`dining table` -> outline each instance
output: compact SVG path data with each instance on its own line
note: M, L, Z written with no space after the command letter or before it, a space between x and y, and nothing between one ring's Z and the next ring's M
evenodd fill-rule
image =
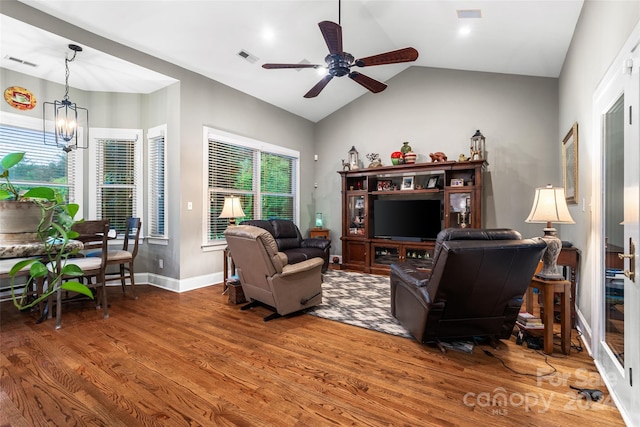
M0 242L0 259L5 261L13 259L17 262L26 258L43 258L43 263L50 262L45 257L47 254L47 245L43 242L39 240L38 241L16 242ZM73 239L67 241L65 251L70 252L76 252L84 249L84 245L82 241ZM47 301L41 308L40 318L35 323L40 323L48 317L49 311ZM36 293L36 297L42 294L43 290L43 285L41 280L37 286ZM62 242L53 244L53 249L58 251L62 246Z

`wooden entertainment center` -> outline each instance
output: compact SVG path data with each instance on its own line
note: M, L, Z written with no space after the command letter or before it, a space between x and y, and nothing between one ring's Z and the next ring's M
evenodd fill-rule
M440 200L440 228L482 228L482 176L487 164L483 159L474 161L422 163L340 171L341 179L342 209L342 268L380 274L388 274L392 262L410 260L418 265L426 266L433 252L435 240L415 238L407 239L393 237L377 238L374 230L375 216L375 200L395 201L408 200Z

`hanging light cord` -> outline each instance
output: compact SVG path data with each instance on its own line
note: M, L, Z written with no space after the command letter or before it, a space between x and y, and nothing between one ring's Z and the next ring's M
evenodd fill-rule
M65 57L65 92L64 99L68 101L69 95L68 97L69 91L69 79L70 73L68 64L74 60L77 54L78 53L75 49L73 55L71 59L68 59L68 57Z
M69 89L69 79L70 73L68 64L74 61L78 52L82 51L82 47L72 44L67 46L73 51L73 55L70 60L68 57L68 52L65 56L65 91L64 100L68 102L69 95L68 97Z

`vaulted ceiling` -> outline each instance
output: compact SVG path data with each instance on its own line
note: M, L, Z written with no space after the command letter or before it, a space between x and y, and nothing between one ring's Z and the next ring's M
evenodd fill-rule
M303 95L323 77L314 69L265 70L260 65L269 62L324 64L327 48L317 22L328 20L342 23L344 50L359 58L410 46L418 50L419 56L416 62L362 68L357 71L384 82L411 66L419 66L550 77L558 77L582 6L582 0L479 0L475 1L433 0L343 0L339 11L339 0L231 0L175 0L171 1L149 0L19 0L30 6L87 30L198 73L315 122L320 120L368 91L348 78L334 78L318 97L306 100ZM77 40L68 40L0 14L1 32L2 67L64 84L64 58L70 42L85 47L71 66L71 85L85 90L147 93L172 83L173 79L97 51ZM394 90L391 83L386 90Z

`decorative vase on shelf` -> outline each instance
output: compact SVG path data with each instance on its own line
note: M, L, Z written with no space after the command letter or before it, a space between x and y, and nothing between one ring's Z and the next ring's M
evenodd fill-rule
M409 164L415 164L417 155L411 151L410 151L404 154L404 163Z
M403 163L403 153L399 151L396 151L391 153L391 161L393 165L398 165Z
M403 142L403 145L400 150L401 151L403 155L407 153L412 152L412 148L409 144L409 142Z

